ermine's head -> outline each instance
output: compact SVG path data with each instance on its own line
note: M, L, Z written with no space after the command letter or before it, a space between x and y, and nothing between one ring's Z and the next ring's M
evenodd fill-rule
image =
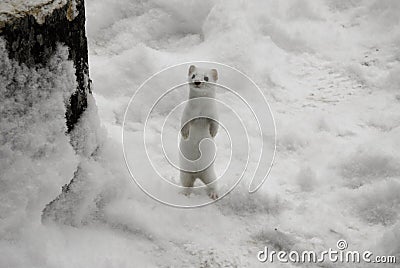
M216 69L209 69L199 68L193 65L191 65L188 72L188 81L190 85L191 92L195 93L195 95L201 96L205 96L215 92L214 85L211 83L215 83L218 79L218 73Z

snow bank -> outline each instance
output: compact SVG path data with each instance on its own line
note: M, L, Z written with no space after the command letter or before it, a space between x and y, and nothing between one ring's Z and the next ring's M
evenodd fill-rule
M252 77L267 95L276 118L278 137L278 156L268 181L256 195L248 196L244 183L214 206L197 211L177 211L161 207L132 188L105 209L105 216L112 226L135 233L139 237L145 237L165 250L160 256L169 264L176 264L167 254L173 252L182 258L181 266L187 260L202 264L203 253L216 249L217 255L226 257L228 244L242 259L241 265L253 267L257 251L266 244L278 249L324 250L334 246L339 238L347 238L353 249L372 248L372 240L380 241L375 251L396 248L397 239L391 239L399 220L397 191L399 174L399 154L397 138L399 133L398 100L394 94L398 88L398 70L399 6L396 1L383 2L375 0L345 1L322 0L318 1L228 1L208 2L174 1L166 3L158 1L107 1L106 5L102 1L90 0L88 4L88 18L91 76L97 86L96 97L101 117L114 141L119 144L123 113L132 94L146 78L165 67L186 61L197 60L219 61L236 67ZM129 115L127 135L132 137L132 144L140 142L145 112ZM150 140L153 147L159 146L156 125L164 119L161 114L155 117ZM176 172L163 165L163 171L171 181L179 181ZM167 77L165 85L175 79L185 79L186 72L182 69L182 77ZM179 98L171 99L163 107L167 112ZM148 95L148 101L158 90L159 83ZM154 222L161 222L168 230L160 230ZM200 191L190 198L205 198ZM202 246L186 246L189 240ZM216 136L221 148L227 148ZM218 97L229 98L225 93ZM217 240L222 235L225 242ZM165 241L175 241L173 246ZM239 87L243 95L247 91ZM244 161L239 157L233 161ZM227 72L221 71L221 78ZM225 161L228 156L222 153Z
M390 179L380 182L376 182L372 184L362 187L356 191L352 197L354 212L360 215L360 217L368 223L377 224L381 224L386 226L395 224L399 219L400 203L399 191L400 189L400 182L396 179Z
M76 88L75 70L72 61L68 61L68 49L60 45L47 66L38 68L29 68L8 58L4 41L0 40L0 121L1 125L0 140L0 186L0 250L2 254L0 261L0 267L80 267L97 266L108 267L112 264L129 265L124 261L107 257L110 244L102 228L87 230L77 233L77 229L66 227L55 227L53 222L74 225L92 224L98 220L104 205L110 203L114 196L123 193L125 186L121 180L111 178L126 178L127 176L122 157L114 144L106 141L105 133L100 123L95 102L92 96L88 95L88 106L73 130L67 136L66 131L65 107ZM128 246L129 241L121 235L121 239L114 237L115 249L120 248L126 256L128 251L137 252L137 248ZM94 255L90 257L88 253L97 243L95 256L101 248L97 245L103 244L104 258L93 263ZM137 260L147 258L139 254L130 254ZM68 193L59 195L62 185L64 190L69 187ZM109 159L104 160L104 156L115 159L109 167ZM77 246L65 248L66 242ZM78 251L82 254L75 263ZM89 258L88 262L82 262L82 258Z
M0 104L0 155L1 159L0 194L0 211L1 216L0 225L0 237L18 244L25 228L39 225L41 212L47 203L57 196L61 186L70 180L77 165L78 160L66 134L65 113L65 104L76 88L75 71L72 62L67 60L68 50L60 45L57 52L46 67L38 68L29 68L8 58L4 41L0 40Z

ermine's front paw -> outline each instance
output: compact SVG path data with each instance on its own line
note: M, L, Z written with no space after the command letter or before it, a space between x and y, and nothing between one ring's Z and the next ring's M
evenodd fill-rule
M208 194L210 198L214 200L218 199L218 193L215 191L210 191Z
M213 137L213 139L216 135L218 131L218 126L214 125L216 124L211 124L209 130L211 137Z
M187 139L189 136L189 124L186 124L183 128L182 126L181 133L182 137L185 139Z

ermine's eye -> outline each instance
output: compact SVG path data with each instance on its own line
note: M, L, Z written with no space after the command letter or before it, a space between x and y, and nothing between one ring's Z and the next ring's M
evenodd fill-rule
M208 77L204 77L204 80L207 81L210 79Z
M195 74L193 74L191 78L192 79L196 78L195 77Z

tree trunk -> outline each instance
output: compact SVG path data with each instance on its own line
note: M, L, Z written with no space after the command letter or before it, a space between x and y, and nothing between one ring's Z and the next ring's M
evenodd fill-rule
M4 171L9 171L3 184L9 186L0 190L0 192L20 191L21 195L4 205L11 215L14 206L23 211L27 205L36 202L34 214L39 208L42 212L42 221L54 221L70 225L80 224L81 220L76 220L76 215L81 215L80 209L89 203L87 199L98 194L94 189L97 182L96 178L90 178L91 171L102 168L96 161L96 155L105 136L101 129L96 106L90 89L91 83L89 76L87 40L85 30L85 11L84 0L7 0L0 3L0 88L3 96L0 96L0 111L2 126L0 133L0 158L4 147L3 155L10 159L19 159L20 154L26 156L21 166L34 167L44 167L31 176L28 170L19 176L13 161L5 161ZM54 188L48 191L49 185L59 187L69 180L56 198ZM60 169L77 164L74 173L61 173ZM56 140L60 138L69 139L69 146ZM62 163L64 154L70 162L78 161L78 163ZM35 143L32 139L41 138L42 143ZM22 184L25 188L21 190L18 186ZM60 107L64 101L66 107ZM37 189L37 193L28 189ZM35 199L40 195L40 202ZM68 151L72 147L75 152Z
M69 59L73 61L76 72L77 89L71 96L69 101L66 105L66 121L68 132L72 130L83 112L87 106L87 94L91 92L90 87L91 81L89 78L88 55L87 40L85 30L85 13L84 0L38 0L36 5L27 6L23 0L14 0L9 3L4 3L0 4L0 34L6 41L6 48L11 59L16 59L19 63L23 63L30 67L36 66L41 67L46 65L51 57L56 51L58 42L69 47Z

